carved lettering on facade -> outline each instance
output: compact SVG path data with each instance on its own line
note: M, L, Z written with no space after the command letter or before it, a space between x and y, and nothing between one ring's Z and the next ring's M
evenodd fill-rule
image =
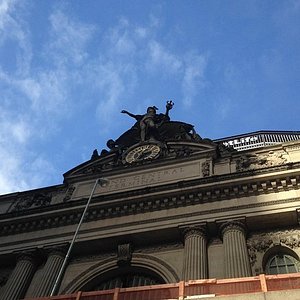
M173 169L148 173L125 178L120 178L111 180L108 185L108 189L111 190L116 190L120 189L146 185L160 182L165 180L170 177L178 175L184 173L184 169L182 168L175 168Z
M169 182L173 182L179 179L191 178L196 177L196 178L203 177L200 170L200 163L198 164L191 164L180 167L171 168L154 171L150 171L146 173L142 173L138 174L112 178L107 178L108 182L105 186L99 187L95 190L95 195L109 192L114 191L123 190L157 184ZM93 183L89 182L78 185L72 196L72 199L80 197L84 197L88 196L91 190Z

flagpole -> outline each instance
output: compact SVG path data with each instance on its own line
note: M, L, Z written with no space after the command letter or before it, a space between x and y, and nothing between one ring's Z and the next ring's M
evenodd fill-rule
M79 231L84 219L86 213L90 204L90 203L95 191L98 184L101 184L101 180L102 181L106 182L106 180L102 178L98 178L95 182L95 183L93 187L88 200L85 206L85 208L82 214L73 237L66 254L62 265L58 274L50 295L50 296L54 296L64 273L69 257L73 247Z

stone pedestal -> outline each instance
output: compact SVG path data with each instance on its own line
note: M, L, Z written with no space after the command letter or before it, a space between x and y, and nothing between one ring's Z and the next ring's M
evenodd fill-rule
M62 265L64 260L65 254L65 247L54 247L46 250L48 257L46 262L43 268L38 284L36 284L34 289L32 293L32 297L42 297L49 296L55 283L55 281Z
M36 260L33 253L31 252L29 253L20 253L17 257L17 261L16 265L1 293L1 300L15 300L23 298L31 281L33 276L36 269Z
M184 229L184 250L183 273L183 280L187 281L197 279L206 279L208 274L207 267L207 242L206 238L205 227L199 226Z
M220 228L222 237L223 238L224 252L225 274L225 278L232 278L245 277L252 276L251 271L246 243L246 227L242 222L236 221L228 222L222 224Z

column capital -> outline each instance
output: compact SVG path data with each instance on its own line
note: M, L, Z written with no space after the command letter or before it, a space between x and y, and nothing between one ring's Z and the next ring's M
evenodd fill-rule
M37 266L40 262L41 259L40 254L37 249L28 249L30 250L18 251L14 252L16 259L17 262L24 260L31 262L32 264Z
M179 231L180 229L182 236L184 237L184 241L187 238L191 236L201 236L204 238L208 237L207 236L207 224L205 223L202 223L198 224L194 224L179 226Z
M218 221L216 222L219 228L219 231L221 238L222 239L225 233L229 231L236 230L241 231L246 237L247 231L246 221L245 218L240 218L242 219L223 220Z
M63 257L64 257L67 251L69 244L70 243L62 243L64 244L52 245L51 245L43 247L43 251L45 252L47 256L53 255L57 255Z

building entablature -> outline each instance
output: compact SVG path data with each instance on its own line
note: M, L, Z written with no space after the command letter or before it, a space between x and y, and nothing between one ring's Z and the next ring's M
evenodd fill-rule
M105 219L115 223L119 219L141 214L149 214L150 218L144 220L144 225L164 222L165 218L156 216L153 221L150 215L156 212L167 210L172 214L168 221L170 228L180 221L183 225L186 219L202 218L213 223L216 219L227 217L233 213L237 215L246 215L249 223L255 227L255 221L251 221L252 215L251 210L262 211L276 206L277 212L288 210L293 216L296 210L299 200L292 191L298 190L300 183L300 166L296 164L283 165L260 170L255 170L227 175L204 178L159 186L114 194L99 195L94 198L85 220L86 224L94 224L96 230L105 231L105 226L97 227ZM86 197L79 199L45 207L41 209L30 209L17 216L16 212L2 215L1 224L1 235L8 236L14 234L50 229L54 230L51 235L55 236L56 228L70 226L77 224L86 201ZM117 224L107 226L118 230L122 227L131 226L137 222L133 221L126 224ZM195 207L195 212L191 213L188 207ZM296 222L294 216L289 222ZM274 196L271 202L272 193ZM272 221L276 223L276 218Z
M275 146L255 152L248 150L246 154L232 153L229 158L217 157L208 155L191 160L184 158L175 160L167 165L160 166L153 163L145 170L139 166L133 167L134 173L129 168L121 174L111 176L106 172L108 184L97 189L90 210L87 220L92 221L105 218L112 218L124 215L148 212L211 202L218 202L233 199L287 191L298 189L300 184L300 164L297 160L299 153L300 143L293 142L284 146ZM13 194L7 213L0 215L1 225L0 234L12 234L46 228L50 228L76 223L94 182L88 175L88 180L68 185L64 185L28 192ZM93 176L103 176L102 173ZM208 153L212 153L212 149L209 149ZM9 201L7 195L4 200Z

